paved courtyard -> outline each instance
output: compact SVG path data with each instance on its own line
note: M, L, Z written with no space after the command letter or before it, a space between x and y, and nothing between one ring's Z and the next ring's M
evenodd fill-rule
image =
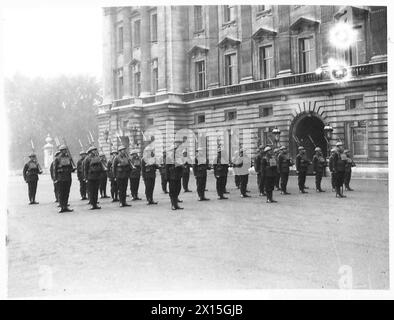
M47 176L42 176L39 182L37 199L41 204L34 206L27 205L27 186L21 177L9 177L8 227L9 293L10 297L124 293L164 289L179 290L272 289L336 289L342 272L352 275L352 287L356 289L389 289L389 225L387 181L369 180L353 180L352 185L356 192L347 192L347 199L336 199L330 188L328 178L324 179L323 186L328 192L321 194L315 193L313 177L306 178L310 193L303 195L297 194L296 177L291 177L289 183L289 197L274 193L277 204L266 204L264 198L257 196L256 176L250 176L249 185L253 198L241 199L233 181L233 177L229 177L230 200L217 201L213 175L208 178L208 196L212 201L196 202L195 179L191 178L192 193L181 193L185 210L171 212L168 196L161 193L158 176L154 198L160 202L157 206L147 206L145 201L133 202L131 208L120 208L108 199L101 200L102 210L90 211L86 202L79 200L78 181L74 178L70 200L74 213L58 214L53 198L52 184ZM140 196L144 196L144 186L141 181Z

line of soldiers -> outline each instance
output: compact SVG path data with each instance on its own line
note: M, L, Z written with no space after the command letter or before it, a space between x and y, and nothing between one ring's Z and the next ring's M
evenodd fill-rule
M120 207L132 206L126 202L129 181L132 201L140 200L138 193L141 175L145 185L145 194L148 205L156 205L153 196L157 169L160 173L163 192L169 194L172 210L184 209L179 206L180 200L179 195L183 185L184 192L191 192L188 186L191 168L195 177L198 197L198 201L209 201L205 196L208 170L212 170L216 179L216 189L219 201L228 199L224 194L229 193L226 189L229 168L233 167L235 178L235 184L240 190L241 198L249 198L247 189L249 172L251 165L251 160L242 149L235 153L231 161L227 160L220 147L212 164L210 164L202 148L197 149L194 161L188 156L187 150L182 150L181 156L177 155L180 143L176 143L172 148L164 152L162 159L156 159L153 147L147 147L144 151L142 158L138 155L138 150L132 150L129 155L125 146L121 146L116 150L110 152L111 157L108 162L104 155L99 155L97 148L92 146L85 152L81 152L75 169L65 144L60 146L51 165L50 170L54 186L55 197L60 207L59 213L73 211L69 206L68 202L72 178L72 172L76 170L80 186L81 200L88 200L92 210L101 209L98 200L99 191L102 198L109 198L106 193L107 179L110 180L111 197L113 202L119 202ZM293 165L285 146L274 149L270 146L260 146L258 153L254 160L254 168L257 174L257 183L260 195L267 197L267 203L274 203L273 192L275 188L284 195L288 195L287 186L290 170ZM349 150L344 150L342 143L338 142L331 152L328 165L331 173L331 183L337 197L345 197L343 193L343 183L347 191L354 191L350 188L351 168L356 165L349 155ZM300 146L296 158L296 170L298 177L298 187L300 193L307 193L305 184L308 168L312 163L317 192L325 192L321 187L321 182L324 175L327 162L323 155L321 148L316 147L312 162L307 157L305 147ZM30 204L36 204L35 198L37 187L38 176L42 171L35 155L31 154L30 159L23 168L23 176L29 187L29 196Z

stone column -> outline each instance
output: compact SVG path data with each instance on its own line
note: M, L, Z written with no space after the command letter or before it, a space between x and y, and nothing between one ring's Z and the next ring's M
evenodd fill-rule
M131 84L130 79L131 76L130 71L130 62L132 57L131 46L131 34L130 11L130 7L125 7L122 12L123 30L123 73L124 95L126 97L130 97L132 92L130 85Z
M205 7L208 12L208 25L207 23L209 42L208 60L207 71L207 82L208 88L214 88L219 86L219 61L218 56L219 58L218 37L219 32L218 29L218 5L211 5Z
M53 160L53 151L54 147L52 143L50 143L54 140L50 137L49 133L45 139L46 143L43 148L44 152L44 169L49 169L51 164Z
M166 14L167 6L157 6L157 19L158 31L157 29L158 34L157 41L158 39L157 48L158 52L160 53L158 57L158 92L165 93L167 90L167 83L166 79L167 67L167 62L168 56L167 58L166 37L166 27L167 29L166 20Z
M290 24L290 5L279 5L278 8L278 18L279 32L277 37L278 41L279 53L279 71L278 76L283 76L288 75L292 73L291 58L291 31L289 30Z
M252 71L252 41L251 37L252 33L252 11L250 5L241 5L241 21L242 41L240 45L240 52L241 64L240 69L241 79L241 83L245 82L249 82L253 80Z
M114 17L113 8L103 8L103 18L102 22L103 24L102 28L103 53L103 104L107 104L112 102L114 97L113 88L113 64L112 66L114 50L113 43L113 21Z
M151 55L150 32L150 15L147 6L142 6L141 9L141 53L141 97L147 96L151 95Z

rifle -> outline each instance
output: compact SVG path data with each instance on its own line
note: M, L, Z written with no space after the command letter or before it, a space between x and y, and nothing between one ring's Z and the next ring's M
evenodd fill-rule
M60 146L60 142L57 136L56 136L54 140L55 140L56 147L59 148Z
M83 144L82 144L80 139L78 139L79 143L81 147L81 151L84 151Z
M74 172L74 170L75 170L77 166L76 166L71 154L71 153L69 149L66 141L64 137L62 138L65 145L67 149L66 148L69 158L70 156L71 164Z
M32 138L31 141L32 152L35 153L35 149L34 144Z
M308 136L309 138L313 144L315 148L317 147L312 138L309 134Z

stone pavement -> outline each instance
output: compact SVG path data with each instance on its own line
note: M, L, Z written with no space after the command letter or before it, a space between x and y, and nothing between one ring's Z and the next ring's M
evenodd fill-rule
M74 178L70 200L74 213L58 214L53 198L52 185L48 176L42 176L39 182L37 199L41 204L34 206L27 205L27 187L21 177L9 177L8 225L9 297L123 293L127 294L148 290L303 289L338 288L340 278L346 275L354 289L389 289L389 243L388 182L376 180L352 180L352 186L356 191L347 193L347 199L336 199L329 187L328 179L323 179L323 186L328 192L319 195L313 190L314 178L308 177L309 194L302 195L297 192L296 177L290 177L288 197L275 192L276 204L265 204L265 198L257 196L256 177L251 175L249 181L252 198L241 199L231 176L228 181L230 200L217 201L213 175L208 177L208 202L196 202L195 181L192 176L190 184L193 193L181 193L185 210L171 211L168 196L161 193L159 175L156 182L155 199L159 201L158 206L147 206L145 201L133 202L131 208L120 208L108 199L101 200L102 211L89 211L86 202L79 200L78 181ZM144 186L141 181L140 196L144 196Z

